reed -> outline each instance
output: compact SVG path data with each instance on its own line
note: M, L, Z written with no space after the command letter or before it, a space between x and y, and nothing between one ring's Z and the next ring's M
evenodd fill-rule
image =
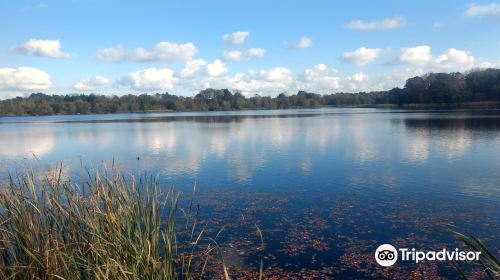
M68 179L63 179L61 167L58 170L42 177L37 177L33 171L12 178L0 189L0 279L191 279L203 277L205 268L215 246L204 237L205 230L198 225L197 211L193 211L193 203L186 209L179 209L179 193L171 189L166 192L161 192L157 178L144 176L137 180L132 176L125 177L117 169L103 175L96 171L88 172L89 176L87 182L80 184L73 183ZM186 234L180 238L179 227ZM177 225L182 219L182 226Z
M477 252L481 252L480 258L476 263L486 275L490 279L500 279L500 262L493 251L484 244L480 239L469 233L463 233L459 230L452 224L445 224L444 231L449 232L464 244L469 250ZM457 272L459 276L463 279L468 279L465 273L460 266L456 263L451 262L451 265Z

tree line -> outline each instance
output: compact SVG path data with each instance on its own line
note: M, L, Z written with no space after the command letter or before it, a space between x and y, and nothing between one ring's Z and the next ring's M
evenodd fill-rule
M403 88L395 88L385 91L349 93L342 92L322 95L304 91L300 91L296 94L292 95L281 93L275 97L261 96L246 97L239 92L232 93L229 89L206 89L201 91L193 97L178 96L166 93L114 96L92 94L88 95L49 95L42 93L34 93L27 97L18 97L0 101L0 115L7 116L69 114L95 114L141 112L166 111L209 111L232 110L267 109L309 108L324 106L372 106L389 104L395 106L402 106L414 104L457 104L483 101L500 102L500 69L486 69L465 74L459 73L432 73L408 79Z

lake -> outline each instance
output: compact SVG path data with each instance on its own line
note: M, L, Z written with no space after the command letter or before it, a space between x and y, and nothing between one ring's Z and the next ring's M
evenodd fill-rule
M171 186L188 195L196 182L199 192L197 199L204 219L211 221L210 233L214 234L223 226L220 242L229 265L234 272L256 269L258 261L257 238L255 234L255 223L262 229L266 245L265 252L265 268L280 277L345 278L395 278L406 279L410 276L423 275L428 278L457 276L444 262L431 262L416 264L399 264L384 271L372 257L378 245L389 242L397 247L442 249L458 247L459 243L449 234L438 230L440 223L450 223L481 238L490 247L500 250L500 111L412 111L363 108L326 108L307 110L130 114L35 117L0 117L0 179L32 166L37 170L45 170L62 163L64 174L76 179L85 176L81 166L102 168L113 163L126 173L158 175L166 188Z

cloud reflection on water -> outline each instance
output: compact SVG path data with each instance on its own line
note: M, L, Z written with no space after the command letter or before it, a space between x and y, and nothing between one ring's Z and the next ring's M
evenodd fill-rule
M0 157L12 159L15 158L32 158L34 154L36 157L41 158L54 150L56 141L52 128L30 126L12 130L3 130L0 134Z
M497 117L482 117L459 114L455 117L441 114L423 113L386 113L380 114L370 113L365 109L353 114L346 114L341 110L322 111L290 111L285 115L271 115L275 113L242 116L234 113L214 115L199 114L194 116L180 114L156 117L150 115L136 116L128 122L126 118L98 120L94 118L80 122L54 122L41 125L25 124L0 126L0 159L21 159L33 152L50 162L60 162L77 161L81 155L95 164L103 160L116 159L127 171L136 172L147 170L170 176L197 176L201 172L218 180L225 179L248 183L264 172L273 172L290 176L314 176L314 172L323 172L319 176L343 172L347 175L361 178L374 177L363 173L363 166L377 166L377 171L387 175L384 180L372 179L385 185L392 185L395 180L387 173L388 169L401 163L425 165L433 158L441 158L451 163L462 160L475 145L483 143L493 144L499 137L500 125ZM297 114L292 112L313 112Z

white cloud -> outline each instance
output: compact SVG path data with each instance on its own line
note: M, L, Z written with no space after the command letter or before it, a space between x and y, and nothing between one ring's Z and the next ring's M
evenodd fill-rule
M223 36L223 40L229 43L236 44L242 44L250 34L249 32L245 31L240 31L230 34L224 34Z
M61 44L59 40L47 40L31 39L20 45L15 47L14 50L15 52L23 54L39 56L44 56L58 58L70 58L70 55L61 51Z
M139 62L144 62L165 61L169 62L178 61L190 61L198 51L194 44L190 42L182 44L167 42L158 42L150 51L143 48L137 48L132 51L127 53L124 48L120 46L112 48L106 48L97 50L96 55L97 58L102 61L116 63L128 59Z
M227 72L228 70L225 66L223 62L221 60L217 59L212 63L207 65L207 71L208 75L214 77L219 76Z
M358 66L364 66L372 62L375 58L381 54L382 50L378 48L371 49L363 47L356 49L355 51L349 52L344 53L341 58L342 60L347 62L352 63Z
M250 96L257 94L275 96L282 92L289 92L294 93L300 90L322 94L333 93L343 91L380 89L381 84L376 80L371 80L364 72L358 72L344 78L341 77L336 69L331 68L324 64L318 64L304 70L304 72L298 75L294 75L291 69L282 66L256 71L251 70L246 73L238 73L231 76L207 77L202 80L193 81L193 92L207 87L222 88L227 88L234 91L239 91L245 95ZM390 78L387 80L393 82Z
M155 45L153 49L148 51L143 48L137 48L130 54L130 58L135 61L145 62L156 61L174 61L191 60L194 55L196 54L197 50L193 43L180 44L168 42L160 42Z
M467 52L462 50L458 50L454 48L450 48L443 54L437 57L435 60L436 65L442 68L450 69L453 71L468 70L474 66L475 58Z
M244 58L262 57L266 55L266 50L261 48L252 48L246 51L224 51L222 58L227 61L239 61Z
M315 77L319 76L323 73L325 73L328 69L328 67L324 64L316 64L318 65L314 65L313 68L305 70L304 75L307 77ZM337 69L333 69L335 73L337 73Z
M220 88L228 88L234 91L238 91L246 95L262 94L263 95L275 95L278 93L292 89L294 80L290 69L282 67L277 67L266 70L256 71L249 70L248 73L240 73L230 76L226 76L212 77L208 76L203 79L193 81L192 85L191 85L193 92L209 87Z
M426 73L427 72L419 69L409 68L405 70L399 69L390 74L385 73L374 76L370 76L363 72L358 72L345 76L341 76L337 70L324 64L318 64L303 70L305 71L295 76L291 69L282 66L256 71L250 70L245 73L239 73L229 76L223 75L215 77L208 76L203 76L183 84L184 87L194 92L210 87L217 88L227 88L233 91L238 91L247 96L251 96L257 94L275 96L282 92L287 92L294 93L300 90L322 94L341 92L350 92L367 91L386 90L397 86L402 87L407 78Z
M190 84L185 84L193 93L208 87L219 88L227 88L233 91L238 91L247 96L251 96L257 94L275 96L282 92L286 92L295 93L300 90L322 94L326 94L340 92L351 92L381 90L385 90L397 86L401 87L408 77L415 76L426 72L411 72L398 70L390 74L381 74L377 76L369 76L363 72L359 72L346 76L341 76L337 70L324 64L317 64L304 70L302 73L295 75L291 69L282 66L256 71L250 70L246 73L239 73L229 76L224 76L213 77L207 76L192 80Z
M87 79L83 79L74 84L73 88L76 90L80 91L84 91L91 90L97 87L105 86L105 85L109 84L109 79L103 76L96 75Z
M426 64L430 62L432 58L431 49L429 46L425 45L421 45L411 48L405 48L401 49L401 52L399 57L399 61L403 63L407 63L421 65Z
M180 71L179 76L182 78L191 78L202 69L203 66L207 64L203 59L197 59L195 60L187 61L185 67Z
M48 89L52 84L50 75L43 71L35 68L29 67L19 67L17 68L0 68L0 91L20 91L43 90Z
M303 80L299 82L298 88L305 90L314 92L319 93L326 93L331 92L340 88L341 86L341 79L338 75L338 71L336 69L330 68L324 64L318 64L310 68L309 68L304 71Z
M307 48L312 47L313 43L311 39L305 36L302 36L297 43L293 44L294 43L289 43L285 42L285 46L288 48L293 49L303 49Z
M261 70L260 73L261 78L266 81L273 82L281 82L288 81L292 80L292 75L291 77L292 72L289 68L281 67L277 67L267 70Z
M476 4L471 4L464 13L465 16L472 17L485 16L489 16L500 17L500 4L495 3L491 3L491 4L480 5Z
M350 81L357 82L361 82L365 81L367 76L362 72L358 72L348 77L349 82Z
M227 61L240 61L243 56L244 53L241 51L224 51L222 58Z
M121 84L130 86L132 89L139 90L169 90L173 88L175 83L177 79L174 75L174 71L167 68L147 68L149 69L140 70L129 74L122 78L120 81Z
M277 93L285 91L290 89L289 83L290 82L286 80L282 81L272 81L264 80L260 78L256 77L252 77L252 75L248 75L240 73L230 77L226 77L217 83L221 83L220 84L247 95L261 94L262 95L276 95Z
M399 58L399 61L403 63L407 63L426 68L427 71L431 71L435 70L442 71L448 70L455 71L461 71L468 70L474 67L475 63L475 59L469 52L452 48L448 49L442 54L434 58L431 51L431 47L426 45L422 45L411 48L402 48Z
M346 86L345 90L353 92L358 91L365 91L368 89L372 89L373 85L369 84L368 81L368 77L365 73L361 72L358 72L351 75L346 78Z
M96 58L102 61L107 62L115 63L123 61L125 58L125 51L123 47L119 46L115 48L106 48L97 50L96 54Z
M498 62L494 63L486 61L481 62L476 66L481 69L494 68L500 68L500 59Z
M350 29L363 30L385 30L394 29L400 27L404 24L404 18L400 17L395 17L391 18L386 18L380 21L372 21L368 22L361 20L357 20L350 22L346 24L346 27Z
M261 57L265 56L266 52L266 50L261 48L251 48L246 52L248 57Z

